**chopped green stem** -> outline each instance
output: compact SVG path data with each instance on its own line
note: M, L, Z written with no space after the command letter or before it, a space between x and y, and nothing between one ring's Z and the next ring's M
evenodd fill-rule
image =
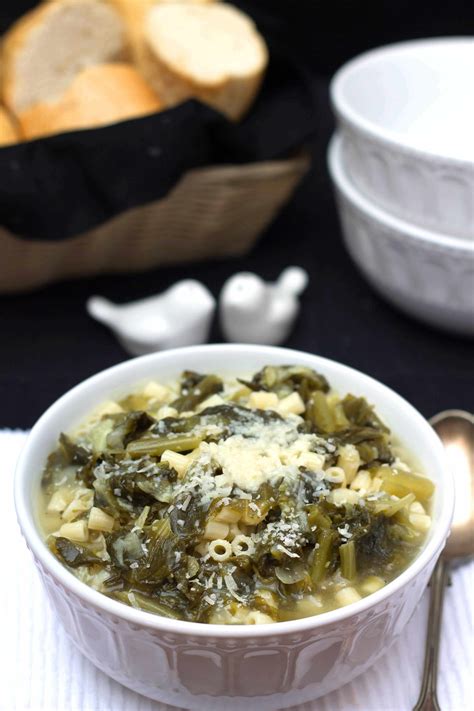
M133 457L140 457L145 455L156 456L161 456L165 450L170 450L176 452L182 452L194 450L203 441L201 437L185 436L177 436L179 437L147 438L133 441L128 446L126 452Z
M344 577L349 580L353 580L355 577L357 572L356 559L356 549L354 541L349 541L339 547L339 552L341 568L341 572Z
M322 529L319 533L313 559L311 566L310 573L311 578L314 584L320 583L326 577L328 565L331 560L331 550L335 537L335 533L329 529Z
M383 479L382 489L389 494L403 497L412 492L419 500L427 500L433 495L434 489L434 484L430 479L413 474L382 467L377 470L377 476Z
M317 505L313 505L308 513L308 522L311 527L315 526L320 529L327 529L331 528L331 522L330 518L323 513Z
M378 500L373 503L372 507L375 513L381 513L387 517L391 517L404 508L408 506L415 501L415 495L411 493L399 499L393 500L391 498Z
M312 396L313 402L311 410L311 419L318 430L326 433L333 432L335 428L335 422L325 395L322 391L315 391Z
M138 592L134 592L116 591L110 596L129 606L136 607L144 611L149 612L173 619L179 619L182 617L171 608L159 602L157 599L148 597Z

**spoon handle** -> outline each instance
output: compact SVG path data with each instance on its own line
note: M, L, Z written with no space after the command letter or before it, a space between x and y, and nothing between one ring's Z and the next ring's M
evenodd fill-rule
M443 602L449 569L448 564L444 558L440 556L431 579L431 589L427 636L422 684L419 698L412 711L441 711L437 697L437 685L438 663Z

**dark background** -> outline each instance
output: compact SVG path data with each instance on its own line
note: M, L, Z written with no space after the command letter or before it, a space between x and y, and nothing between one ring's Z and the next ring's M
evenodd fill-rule
M316 73L325 76L330 75L339 65L352 56L368 48L390 42L419 37L472 34L474 30L474 4L471 0L282 0L233 0L233 4L237 5L253 16L266 35L290 43L293 49L311 62ZM14 19L36 4L35 0L0 0L0 31L5 30Z
M333 358L369 373L400 392L427 416L449 407L472 409L472 384L473 342L438 332L406 317L381 300L361 278L344 251L325 162L326 146L334 126L328 103L328 85L331 74L341 63L362 50L393 41L426 36L474 34L474 4L472 0L375 2L331 0L325 3L308 0L250 0L236 3L254 15L265 35L287 45L311 70L319 105L316 137L312 145L313 169L295 196L249 256L237 260L154 270L145 274L105 277L54 285L30 294L0 297L0 426L29 428L44 409L68 388L95 372L128 357L110 334L87 316L83 305L88 296L96 292L121 302L159 292L178 279L192 276L205 282L217 296L224 281L237 270L251 270L273 280L287 264L300 264L310 271L310 285L303 297L302 315L287 345ZM34 3L27 0L0 0L0 31ZM221 341L221 333L215 323L211 341Z

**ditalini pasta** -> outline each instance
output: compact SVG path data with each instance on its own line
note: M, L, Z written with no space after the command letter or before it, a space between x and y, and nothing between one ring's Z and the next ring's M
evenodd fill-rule
M334 394L324 376L300 366L267 366L250 379L229 379L187 371L176 384L150 383L121 401L104 403L75 432L61 435L57 449L50 456L43 474L40 519L50 550L76 576L99 591L126 604L158 615L204 623L259 624L305 617L348 605L380 589L407 567L420 550L431 524L430 503L435 489L430 479L411 470L408 457L392 440L389 429L363 397Z

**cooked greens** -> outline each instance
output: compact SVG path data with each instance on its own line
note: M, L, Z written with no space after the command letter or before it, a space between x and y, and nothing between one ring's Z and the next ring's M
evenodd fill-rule
M186 371L177 387L153 382L119 402L105 403L76 433L61 434L57 449L50 455L43 476L43 509L41 517L51 552L81 580L125 604L166 617L201 622L252 624L286 620L316 614L353 602L385 585L407 566L420 549L431 521L428 511L434 488L432 481L416 473L399 457L386 425L363 397L335 395L324 376L302 366L266 366L250 379L224 380L216 375Z

